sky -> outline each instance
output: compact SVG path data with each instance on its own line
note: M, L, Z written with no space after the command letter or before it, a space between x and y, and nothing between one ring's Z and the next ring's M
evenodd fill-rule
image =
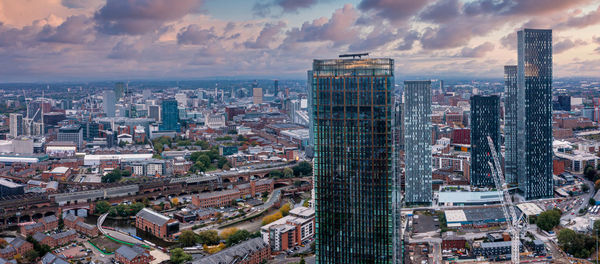
M336 58L340 53L369 52L371 57L392 57L395 61L397 79L418 77L503 78L503 65L516 64L516 31L523 28L552 28L553 32L555 78L568 77L597 77L600 70L600 0L356 0L350 1L328 0L0 0L0 82L22 82L161 79L191 79L244 76L252 78L304 79L313 59Z

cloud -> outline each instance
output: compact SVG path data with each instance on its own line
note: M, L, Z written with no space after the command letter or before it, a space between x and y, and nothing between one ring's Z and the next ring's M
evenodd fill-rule
M473 48L468 47L464 47L460 52L460 53L457 55L461 57L476 58L484 57L486 53L491 51L494 50L495 46L490 42L486 42Z
M478 1L466 2L464 10L466 15L496 14L504 17L505 16L542 15L560 11L564 11L575 6L592 2L592 0L571 0L567 1L563 0L476 0Z
M255 41L247 41L243 44L246 48L255 49L262 49L269 48L269 45L274 42L277 36L282 30L286 26L286 22L280 21L277 23L267 23L264 27Z
M335 10L330 19L323 17L316 19L311 22L306 22L299 28L293 28L287 32L287 36L282 45L287 46L296 42L329 41L333 42L334 46L337 46L350 43L353 40L357 38L358 32L354 26L359 16L359 14L355 8L350 4L346 4L343 8Z
M461 5L457 0L441 0L436 2L431 5L426 7L419 15L420 20L438 23L438 24L447 22L460 15L460 11Z
M350 45L349 48L350 51L369 51L374 50L395 40L400 37L390 29L382 26L376 26L366 37L355 42Z
M90 18L83 15L74 16L68 17L66 21L57 27L53 27L49 25L44 26L43 30L39 34L39 40L46 42L51 42L73 44L82 44L94 40L93 23Z
M201 29L197 24L192 24L182 29L177 35L177 43L187 45L197 45L208 44L209 42L218 38L214 31L214 28L206 29Z
M252 9L255 16L256 15L262 17L269 15L271 11L271 7L280 7L283 13L292 13L297 12L301 9L308 8L318 3L318 0L273 0L266 2L256 2Z
M94 17L96 21L98 30L104 33L114 35L121 35L125 34L132 35L141 35L159 29L164 23L180 19L186 15L191 13L198 12L202 3L202 0L180 0L176 1L166 0L107 0L106 4L95 13Z
M587 14L582 16L570 17L566 22L560 23L555 27L560 29L573 28L582 28L600 23L600 5L597 9L592 11Z
M128 60L137 58L141 55L142 51L141 47L135 43L125 40L121 40L112 48L110 53L107 56L107 58L112 59Z
M510 50L516 50L518 45L517 40L517 35L516 30L513 30L512 32L505 36L500 39L500 43L505 47Z
M420 33L417 31L412 30L408 32L407 33L407 34L402 38L403 40L401 44L396 48L401 51L411 50L415 41L417 41L420 37Z
M558 54L578 46L585 45L588 43L580 39L573 41L570 39L564 39L564 40L554 43L553 48L553 54Z
M75 9L81 9L89 7L91 0L61 0L61 4L66 7L68 8Z
M375 13L373 15L388 19L394 22L403 22L416 14L425 6L433 0L362 0L357 7L364 12L370 11Z

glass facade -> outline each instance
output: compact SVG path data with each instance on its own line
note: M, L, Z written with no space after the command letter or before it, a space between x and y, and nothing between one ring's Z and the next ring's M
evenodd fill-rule
M505 100L505 126L504 130L505 134L505 179L508 184L513 184L517 183L517 107L517 65L510 65L508 66L504 66Z
M404 81L404 137L405 141L404 145L405 155L405 202L409 204L430 204L432 201L432 154L431 95L431 81Z
M178 123L179 119L179 115L178 104L176 100L172 99L167 99L162 102L162 114L161 112L162 125L159 130L166 131L178 131L179 129Z
M526 199L553 198L552 158L553 154L552 145L553 136L552 131L552 30L524 29L518 32L518 90L517 94L518 106L517 120L518 168L518 176L519 188Z
M314 147L314 166L316 229L316 263L394 263L398 262L399 222L399 214L397 182L394 176L393 149L393 133L394 117L393 110L394 66L393 59L346 59L314 60L311 80L312 124Z
M489 96L475 95L470 99L471 107L471 172L470 174L472 186L494 186L494 182L491 173L489 162L493 163L493 158L491 154L487 138L489 135L492 139L496 150L500 151L500 115L499 96L493 95ZM500 153L496 154L500 157Z

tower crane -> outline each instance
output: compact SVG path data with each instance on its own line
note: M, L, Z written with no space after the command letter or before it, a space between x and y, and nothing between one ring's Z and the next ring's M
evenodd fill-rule
M499 193L502 192L501 206L507 223L508 230L511 236L511 263L520 263L520 235L519 218L517 218L512 199L508 191L508 187L506 183L495 147L493 141L489 135L487 138L491 154L493 158L494 164L488 161L492 174L495 185Z

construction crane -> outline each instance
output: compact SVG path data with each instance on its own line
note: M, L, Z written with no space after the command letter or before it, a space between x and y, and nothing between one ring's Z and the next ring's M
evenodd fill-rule
M508 187L506 183L495 147L493 141L489 135L487 138L491 154L493 158L494 164L488 161L492 174L495 185L499 193L502 192L503 198L501 201L502 207L501 205L507 224L508 230L511 236L511 263L520 263L520 233L519 220L515 211L512 199L508 191Z

